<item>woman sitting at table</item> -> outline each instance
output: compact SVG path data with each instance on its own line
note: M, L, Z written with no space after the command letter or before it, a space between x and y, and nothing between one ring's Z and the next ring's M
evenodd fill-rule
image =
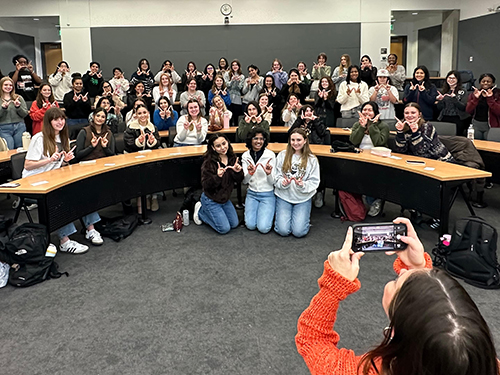
M361 80L359 73L359 66L351 65L348 69L348 79L340 84L337 100L341 105L341 112L342 118L357 118L361 105L369 100L368 91L368 85Z
M89 124L90 125L81 129L76 141L76 146L75 156L77 161L93 160L96 159L115 155L115 140L111 130L106 123L108 114L105 109L101 107L97 107L92 114L92 119Z
M226 121L228 127L232 116L232 113L228 110L224 101L219 95L213 96L213 105L210 109L209 114L209 126L208 131L212 132L216 132L220 130L224 127L224 122Z
M200 225L204 222L209 225L216 231L221 234L225 234L238 226L239 220L235 208L230 199L235 183L241 183L244 177L243 169L239 162L227 137L222 133L215 133L209 138L201 170L201 182L203 190L200 201L196 203L193 218L195 224Z
M9 149L14 149L22 147L22 135L26 130L24 119L27 115L29 113L23 97L15 93L14 83L12 79L8 77L3 77L0 81L0 94L1 98L0 115L0 137L4 138L7 143Z
M248 133L245 146L249 149L242 156L242 164L244 175L243 183L248 185L247 193L245 203L245 225L250 230L257 230L262 233L267 233L271 230L275 212L276 200L274 192L274 170L276 162L276 158L274 153L266 148L268 144L268 135L261 127L255 127Z
M289 78L286 84L284 84L281 91L281 95L284 97L288 97L289 95L294 94L298 97L301 103L305 103L305 98L309 95L310 91L309 87L300 80L298 69L292 68L289 73Z
M292 94L287 98L287 103L283 109L281 116L283 122L286 127L290 127L294 124L297 119L302 106L297 95Z
M336 101L337 93L335 86L333 82L330 77L323 77L320 81L314 107L317 115L322 118L324 124L328 127L335 127L335 113L334 109Z
M127 108L132 110L133 104L137 99L141 99L146 105L149 112L152 108L153 103L152 100L152 94L145 92L145 87L143 82L137 82L133 87L132 85L127 96Z
M113 134L118 133L119 124L123 122L123 117L121 113L120 107L116 105L113 107L111 102L109 98L105 97L101 97L97 103L95 108L102 108L107 112L106 124ZM89 123L91 123L93 119L93 112L89 116Z
M124 134L125 151L129 153L149 149L156 149L160 147L160 137L156 127L150 120L150 112L144 104L139 104L136 106L135 113L136 117L127 128Z
M160 77L160 81L159 85L154 87L152 92L153 96L154 103L158 103L159 97L168 97L170 102L174 104L177 93L173 88L170 73L163 73Z
M397 131L395 141L395 152L401 153L448 162L455 162L451 154L440 140L434 127L424 119L420 108L417 103L409 103L405 106L404 113L404 121L398 120L396 124Z
M200 90L197 89L197 80L193 78L189 78L187 82L187 91L183 92L180 96L181 115L185 115L188 113L187 106L190 100L195 100L199 103L201 115L204 116L205 114L206 99L204 93Z
M238 117L243 114L242 105L241 89L242 89L245 78L242 73L241 66L240 62L236 59L231 62L230 70L224 73L224 79L230 95L231 103L229 108L233 115L232 122L232 126L238 126Z
M202 116L199 102L195 99L190 99L187 103L187 114L181 116L177 122L176 127L177 133L174 139L174 147L179 146L187 146L198 145L205 141L208 130L208 121Z
M408 103L413 102L419 104L424 119L428 121L433 119L433 112L436 99L438 93L435 85L431 83L427 67L421 65L416 67L413 74L413 78L405 88L404 93L404 103Z
M323 140L326 135L326 128L324 123L321 117L319 117L315 114L314 109L311 105L305 105L301 107L299 116L295 122L289 130L290 135L294 129L299 128L303 129L308 136L309 144L323 144Z
M395 115L395 106L399 101L399 95L398 91L396 87L392 86L389 76L389 72L385 69L379 69L377 72L377 80L376 85L369 88L368 94L370 97L370 101L375 101L378 105L381 119L393 119Z
M48 83L41 83L36 99L32 104L29 113L30 116L33 121L32 126L32 134L34 135L42 130L43 122L43 118L47 110L54 107L59 107L58 103L55 99L52 89L51 85Z
M363 104L359 116L359 121L354 124L351 131L350 140L353 145L361 149L365 149L369 150L374 147L387 147L389 136L389 127L384 122L379 120L380 116L379 109L377 103L373 101L370 101ZM369 206L368 215L373 217L378 215L380 213L382 206L382 200L372 197L366 196L366 200Z
M342 54L340 60L340 64L335 69L332 75L332 80L335 85L337 91L338 91L341 83L345 81L346 81L348 68L351 64L350 56L347 54Z
M137 71L132 74L130 81L130 85L137 85L137 83L142 82L144 86L144 91L146 94L150 94L154 86L154 76L150 69L150 65L148 59L141 59L138 64Z
M244 116L240 121L237 132L238 139L242 140L246 140L248 132L253 128L257 126L263 128L267 132L268 136L270 131L269 127L269 123L263 119L261 109L256 101L251 101L247 107L247 111Z
M438 116L438 121L447 122L456 124L456 135L464 136L470 117L466 111L466 101L467 99L466 92L462 87L459 71L453 70L447 73L445 82L443 83L443 87L436 98L437 102L437 107L440 112Z
M171 127L175 127L178 120L178 113L174 110L168 97L166 96L162 96L157 103L157 108L154 113L153 120L155 125L159 131L163 130L167 130Z
M268 102L267 106L272 106L273 113L272 114L272 122L269 122L271 126L276 126L281 125L280 120L281 116L281 112L283 108L282 97L280 91L275 85L274 77L268 74L264 79L264 86L261 91L261 95L264 94L268 97Z
M362 356L356 355L353 350L338 346L340 338L335 326L339 305L348 297L353 307L363 305L363 300L353 301L356 296L349 296L359 290L361 286L358 276L363 252L354 253L351 248L353 239L352 228L348 228L342 248L329 254L324 264L324 271L318 282L320 289L307 308L300 316L295 339L298 352L303 358L311 374L360 375L378 374L391 375L432 375L455 374L467 375L478 374L499 375L499 367L491 332L477 307L464 288L444 271L432 267L432 259L425 251L409 219L397 218L393 223L404 223L408 229L408 236L401 236L401 241L407 244L407 249L398 252L393 266L398 278L387 283L383 291L382 306L389 320L388 326L384 329L381 343ZM374 311L363 310L361 315L368 317L360 324L354 316L343 321L351 326L351 331L359 332L358 340L366 337L368 324ZM373 268L373 262L366 265Z
M74 157L73 150L70 150L70 145L68 133L68 129L64 112L58 108L50 108L45 113L42 131L34 135L31 141L26 157L22 177L25 178L29 176L56 169L68 164ZM75 254L81 254L88 251L88 246L79 243L69 239L69 236L77 231L73 223L70 223L57 230L60 241L60 251ZM100 220L99 215L95 212L81 218L87 228L85 238L96 246L101 245L103 241L99 233L94 229L94 224Z
M225 83L223 76L218 74L215 78L211 89L208 93L208 101L212 106L213 104L213 100L215 96L221 97L224 101L227 108L231 105L231 100L230 95Z
M144 99L142 98L136 98L133 102L133 106L131 110L126 114L125 119L126 127L128 127L133 121L137 119L136 112L136 108L137 108L139 104L141 104L147 107L147 105Z
M263 93L259 95L259 99L258 103L261 110L263 120L267 121L269 123L267 124L272 124L273 118L273 111L274 107L272 107L269 103L269 97L265 94Z
M310 149L307 134L302 128L296 128L290 133L287 148L279 153L276 162L275 180L274 184L275 188L275 195L277 196L276 207L275 231L282 236L287 236L291 234L297 237L303 237L308 233L310 225L310 218L312 198L315 194L320 182L320 172L318 160L312 153Z
M486 73L479 76L480 90L474 87L474 92L469 95L466 110L468 113L472 115L472 123L474 127L474 135L475 139L487 139L487 135L490 127L500 127L500 91L495 84L495 76L490 73Z

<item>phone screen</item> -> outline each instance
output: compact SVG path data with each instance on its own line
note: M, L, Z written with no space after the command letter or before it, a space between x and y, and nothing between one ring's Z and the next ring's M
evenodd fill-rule
M400 224L387 223L385 224L353 225L353 239L352 250L356 252L359 251L367 252L374 251L397 251L406 249L406 244L399 240L401 235L406 235L407 233L406 225Z

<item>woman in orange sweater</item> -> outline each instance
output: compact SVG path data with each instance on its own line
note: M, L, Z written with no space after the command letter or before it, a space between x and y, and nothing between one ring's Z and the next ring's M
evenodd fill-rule
M43 124L43 119L46 111L50 108L59 107L58 103L55 99L53 93L52 86L48 83L41 83L36 99L32 104L30 109L29 114L33 122L32 127L32 135L34 135L42 130Z
M393 222L407 224L408 234L400 239L408 245L406 250L398 252L398 257L394 263L394 269L398 275L397 279L386 284L382 301L383 307L389 319L389 326L384 329L384 340L376 348L361 356L356 356L352 350L337 347L340 338L334 327L339 303L361 287L358 279L359 261L363 253L352 253L352 228L349 228L342 249L331 253L324 265L324 271L319 281L320 290L299 318L296 344L312 375L376 374L387 375L439 375L448 374L473 375L499 375L499 370L494 346L490 331L476 306L462 286L443 271L432 268L432 263L409 220L405 218L398 218Z

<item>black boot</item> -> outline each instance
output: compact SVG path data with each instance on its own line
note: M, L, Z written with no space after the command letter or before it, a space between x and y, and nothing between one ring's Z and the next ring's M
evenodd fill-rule
M484 195L484 191L480 192L477 192L477 194L476 201L472 202L472 206L475 208L485 208L488 206L483 200Z

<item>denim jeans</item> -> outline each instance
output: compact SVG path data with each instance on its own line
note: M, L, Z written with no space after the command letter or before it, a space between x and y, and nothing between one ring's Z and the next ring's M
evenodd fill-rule
M209 198L202 192L201 199L202 206L199 212L199 218L205 223L211 226L216 231L221 234L226 234L233 228L237 227L239 223L237 213L231 201L229 200L225 203L221 204L214 201Z
M248 188L245 203L245 221L246 227L250 230L258 229L262 233L268 233L272 228L276 205L276 198L274 191L264 192L255 192L249 189Z
M75 225L72 223L70 223L57 230L58 235L60 239L70 236L72 234L77 232ZM83 216L82 219L86 228L91 225L96 223L101 220L99 214L96 212L91 213L91 214Z
M287 236L291 234L297 237L303 237L308 233L310 225L310 216L312 199L302 203L294 204L288 202L276 196L276 208L275 231L282 236Z
M22 134L26 131L26 127L24 122L19 122L15 123L11 123L5 124L0 125L0 137L4 138L6 141L9 149L16 149L22 146Z
M358 106L347 110L341 110L341 117L344 118L358 118L359 116L358 111L360 111L361 107L362 106Z

